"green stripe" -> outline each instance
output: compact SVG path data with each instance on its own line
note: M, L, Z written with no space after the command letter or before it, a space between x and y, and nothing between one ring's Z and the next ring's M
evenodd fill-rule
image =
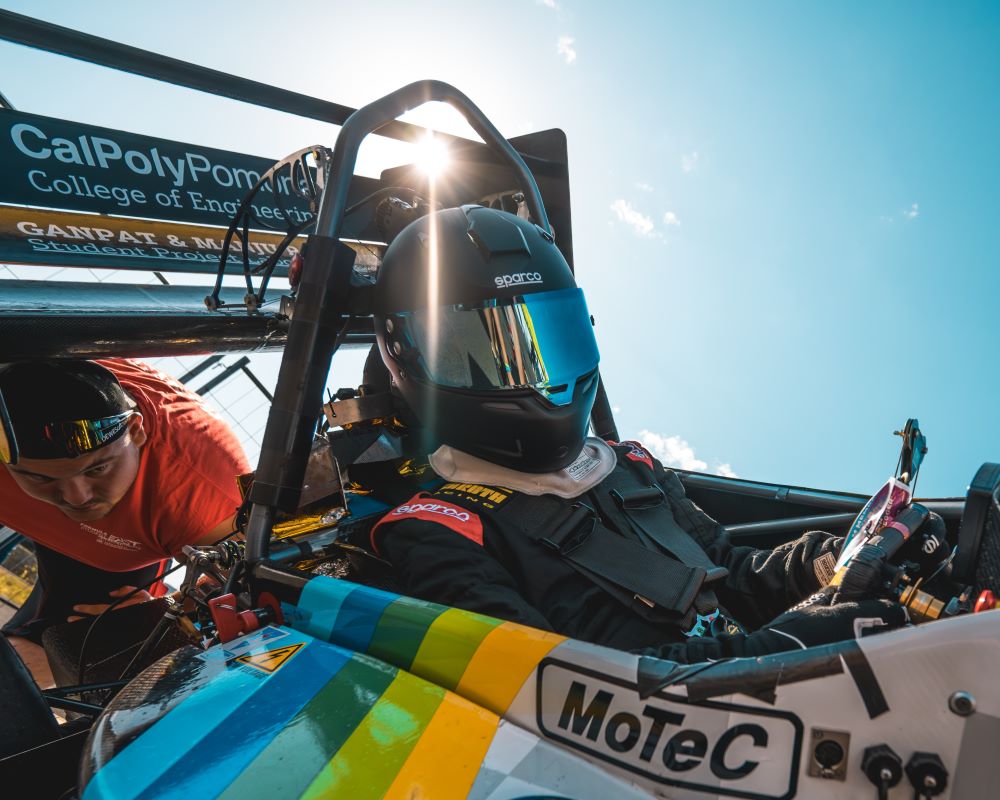
M454 689L458 684L469 662L484 639L502 621L497 619L450 607L436 619L429 629L412 663L410 671L432 682L449 689Z
M247 800L251 798L282 798L299 796L348 739L393 681L397 670L356 655L291 720L220 796L220 800ZM241 731L232 731L233 736L240 737Z
M316 800L320 798L339 797L361 800L383 797L412 751L445 696L445 690L400 671L393 682L329 764L320 772L302 796L302 800Z
M380 618L367 653L375 657L395 665L402 669L409 669L429 627L447 609L439 605L409 598L401 597L387 607Z

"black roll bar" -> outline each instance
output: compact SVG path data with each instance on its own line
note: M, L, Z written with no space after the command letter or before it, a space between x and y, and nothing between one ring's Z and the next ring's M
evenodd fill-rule
M468 97L446 83L431 80L412 83L356 111L345 122L336 141L331 161L330 178L321 200L314 234L309 239L295 313L292 319L262 445L261 454L251 495L252 505L246 531L247 541L246 557L251 568L267 556L275 509L292 510L297 506L316 423L320 413L327 376L341 326L347 325L347 298L355 253L339 241L350 181L362 140L396 117L427 102L438 101L452 105L495 152L508 163L517 175L534 221L549 234L551 230L538 187L523 159Z
M356 111L351 107L285 89L167 56L5 10L0 8L0 39L124 72L336 125L343 125ZM378 135L409 142L419 141L429 132L426 128L392 118L373 132ZM437 137L451 145L482 147L480 143L453 135L437 133ZM550 172L554 165L546 159L523 156L537 171Z

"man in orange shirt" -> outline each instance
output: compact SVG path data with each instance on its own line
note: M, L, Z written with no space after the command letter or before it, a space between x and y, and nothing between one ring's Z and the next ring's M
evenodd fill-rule
M43 629L53 624L101 612L111 601L157 578L168 558L179 556L184 545L213 544L231 532L240 497L235 477L250 470L236 435L196 395L174 380L137 361L112 359L97 362L77 361L19 362L0 370L0 407L6 407L8 436L0 436L0 521L35 542L40 578L29 600L2 631L37 675L46 662L38 644ZM133 596L129 602L142 602L161 590L156 588Z

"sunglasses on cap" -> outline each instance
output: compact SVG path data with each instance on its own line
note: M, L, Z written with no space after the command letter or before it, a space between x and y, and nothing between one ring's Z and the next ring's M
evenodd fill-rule
M38 438L44 440L44 448L51 458L74 458L100 448L116 439L124 433L129 419L137 412L133 408L118 414L94 420L78 420L50 423L41 426ZM20 454L17 442L7 409L0 395L0 463L16 464Z

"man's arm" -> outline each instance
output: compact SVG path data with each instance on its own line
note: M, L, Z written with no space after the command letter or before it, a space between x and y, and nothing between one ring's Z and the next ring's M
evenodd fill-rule
M720 564L731 570L725 581L730 596L735 595L742 607L751 609L758 619L747 621L758 625L768 621L820 589L830 578L843 539L822 531L808 531L793 541L769 550L746 546L728 547Z
M380 526L375 533L374 543L380 553L390 560L406 594L433 602L456 607L546 630L553 629L543 615L523 598L513 577L484 547L443 526L421 520L405 520Z
M716 563L729 569L730 573L725 582L723 602L741 608L740 621L756 625L763 624L820 588L832 574L832 570L842 539L821 531L806 532L798 539L773 549L759 549L747 546L732 546L724 528L702 510L688 497L678 476L656 462L658 480L669 500L679 525L691 535Z

